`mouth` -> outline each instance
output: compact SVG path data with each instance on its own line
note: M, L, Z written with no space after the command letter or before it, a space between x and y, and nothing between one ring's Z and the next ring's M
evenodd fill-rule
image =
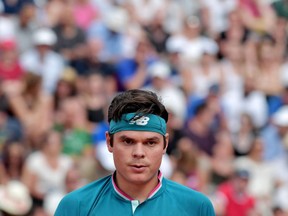
M131 169L136 172L143 172L146 168L147 166L146 165L138 164L133 164L129 166L131 167Z
M133 167L138 168L146 167L146 165L138 164L131 164L133 165L129 165Z

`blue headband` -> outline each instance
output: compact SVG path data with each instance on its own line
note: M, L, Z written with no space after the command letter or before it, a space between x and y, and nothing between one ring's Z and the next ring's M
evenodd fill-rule
M129 131L127 130L136 131L148 131L160 133L160 134L165 135L166 133L166 123L164 119L157 115L151 114L147 114L143 115L135 113L129 113L127 114L123 114L120 121L115 122L114 120L110 120L110 126L109 133L112 134L122 131Z

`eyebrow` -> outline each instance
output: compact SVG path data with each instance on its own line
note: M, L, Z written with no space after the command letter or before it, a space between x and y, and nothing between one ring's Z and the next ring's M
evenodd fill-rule
M144 140L146 141L160 141L160 138L156 136L152 136L154 137L149 137ZM119 139L124 140L130 139L129 140L135 141L135 139L125 135L123 135L119 137Z

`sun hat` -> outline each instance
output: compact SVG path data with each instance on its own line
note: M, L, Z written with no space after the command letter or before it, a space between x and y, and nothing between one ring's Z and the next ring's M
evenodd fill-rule
M0 209L9 214L16 215L14 216L19 216L24 215L28 213L32 206L32 200L27 187L21 182L16 180L12 180L7 183L8 184L2 185L0 185Z

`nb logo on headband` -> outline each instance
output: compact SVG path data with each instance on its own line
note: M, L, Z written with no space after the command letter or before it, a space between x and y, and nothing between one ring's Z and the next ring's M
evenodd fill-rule
M138 117L136 116L128 123L130 124L134 124L143 126L147 125L149 120L150 120L150 118L146 116L143 116L135 120L134 119Z

